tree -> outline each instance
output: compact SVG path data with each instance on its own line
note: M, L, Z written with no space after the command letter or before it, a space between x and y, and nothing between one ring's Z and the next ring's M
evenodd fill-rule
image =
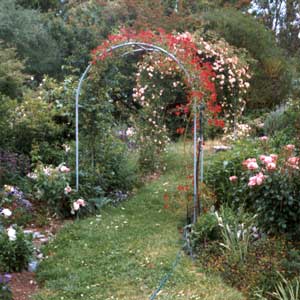
M5 95L11 98L15 98L21 96L22 90L22 86L27 76L23 73L24 65L22 61L18 60L16 54L16 50L12 48L4 48L2 43L0 41L0 94Z
M36 11L22 8L17 6L15 0L7 0L5 1L0 1L0 37L6 46L15 47L19 56L26 61L26 71L40 76L45 73L54 74L59 70L61 63L61 58L58 46L55 40L51 37L44 24L42 15Z
M300 44L300 4L299 0L252 0L252 6L251 10L253 14L258 18L262 20L266 27L273 31L276 35L278 39L281 46L286 49L289 55L296 53L299 48Z

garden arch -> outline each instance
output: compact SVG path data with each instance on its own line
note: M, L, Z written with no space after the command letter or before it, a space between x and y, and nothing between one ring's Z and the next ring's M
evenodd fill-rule
M105 54L109 54L119 49L124 48L130 48L127 52L123 53L122 56L126 56L127 54L139 52L159 52L172 59L179 67L183 72L187 80L192 88L192 78L190 74L184 66L182 62L173 54L159 46L149 43L134 41L117 44L106 49L105 50ZM197 208L198 188L198 184L199 178L197 168L197 144L198 140L197 127L197 123L198 119L197 114L198 109L196 100L194 98L193 105L193 111L194 115L193 120L194 125L193 130L193 161L194 159L193 182L193 222L195 223L197 219ZM79 191L79 101L82 85L89 72L93 65L92 61L86 68L82 74L80 78L76 92L75 117L76 119L75 124L76 128L75 132L76 144L76 190ZM200 131L200 137L199 135L200 143L200 154L201 162L200 177L201 183L203 180L203 132Z

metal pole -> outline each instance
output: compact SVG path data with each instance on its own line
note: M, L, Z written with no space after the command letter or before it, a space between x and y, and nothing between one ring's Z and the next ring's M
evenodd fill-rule
M204 146L203 148L204 142L204 115L205 105L202 103L200 106L200 161L201 165L200 170L200 182L203 183L204 177Z
M194 199L193 204L194 202L193 217L193 223L195 224L197 220L197 196L198 192L197 185L198 181L197 170L197 109L196 100L194 100L194 105L193 109L194 113Z
M79 99L81 88L83 81L86 76L92 65L90 63L84 72L81 77L76 91L75 118L76 118L75 122L76 130L75 128L76 144L76 189L78 192L79 188Z

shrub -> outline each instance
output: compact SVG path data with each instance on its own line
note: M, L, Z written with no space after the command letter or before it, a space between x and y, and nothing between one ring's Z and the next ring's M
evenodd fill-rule
M26 268L29 261L33 252L32 242L30 237L27 237L19 227L10 227L6 230L2 229L0 233L0 271L5 272L21 271Z
M192 230L192 237L191 235L193 249L194 248L196 248L200 246L205 246L209 241L213 241L218 240L221 236L220 228L218 225L218 221L214 213L210 212L206 213L199 217L197 222L194 226Z
M238 176L242 173L242 169L241 161L249 157L257 156L259 152L260 143L256 141L246 140L241 140L234 144L233 149L225 152L219 152L213 155L207 163L205 167L205 173L206 175L204 179L208 186L212 188L216 194L218 201L217 206L219 206L223 203L227 203L231 205L233 201L233 193L237 193L240 191L233 188L233 186L228 179L229 177L234 175Z
M295 155L294 145L286 145L279 156L275 154L265 155L260 155L259 159L253 158L249 158L242 163L243 169L238 178L232 183L233 189L232 197L231 201L238 206L242 205L258 214L258 221L267 232L280 233L288 233L295 236L299 233L300 211L300 184L299 180L300 172L300 158ZM227 181L230 182L230 177Z
M37 199L41 201L46 202L48 209L53 212L60 216L65 216L70 214L71 208L71 200L69 195L72 189L69 187L70 179L70 169L62 164L55 168L52 166L45 166L40 164L34 172L27 175L32 179L33 187L34 194Z

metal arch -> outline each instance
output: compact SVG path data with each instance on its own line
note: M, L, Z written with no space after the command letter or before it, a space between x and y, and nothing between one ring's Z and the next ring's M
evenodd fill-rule
M158 46L152 44L140 42L126 42L111 47L105 50L106 53L110 53L118 49L125 47L137 47L137 48L123 54L124 56L130 53L146 51L155 51L163 53L177 63L180 68L184 73L192 88L192 78L189 73L180 61L173 54ZM79 99L82 86L83 82L86 77L92 66L92 63L90 63L85 70L81 76L76 91L76 95L75 122L76 130L75 134L76 142L76 190L79 191ZM195 223L197 218L197 192L198 194L197 184L198 180L197 175L197 104L195 100L193 104L194 120L194 179L193 200L194 204L193 215L193 223ZM199 176L203 179L203 173Z

